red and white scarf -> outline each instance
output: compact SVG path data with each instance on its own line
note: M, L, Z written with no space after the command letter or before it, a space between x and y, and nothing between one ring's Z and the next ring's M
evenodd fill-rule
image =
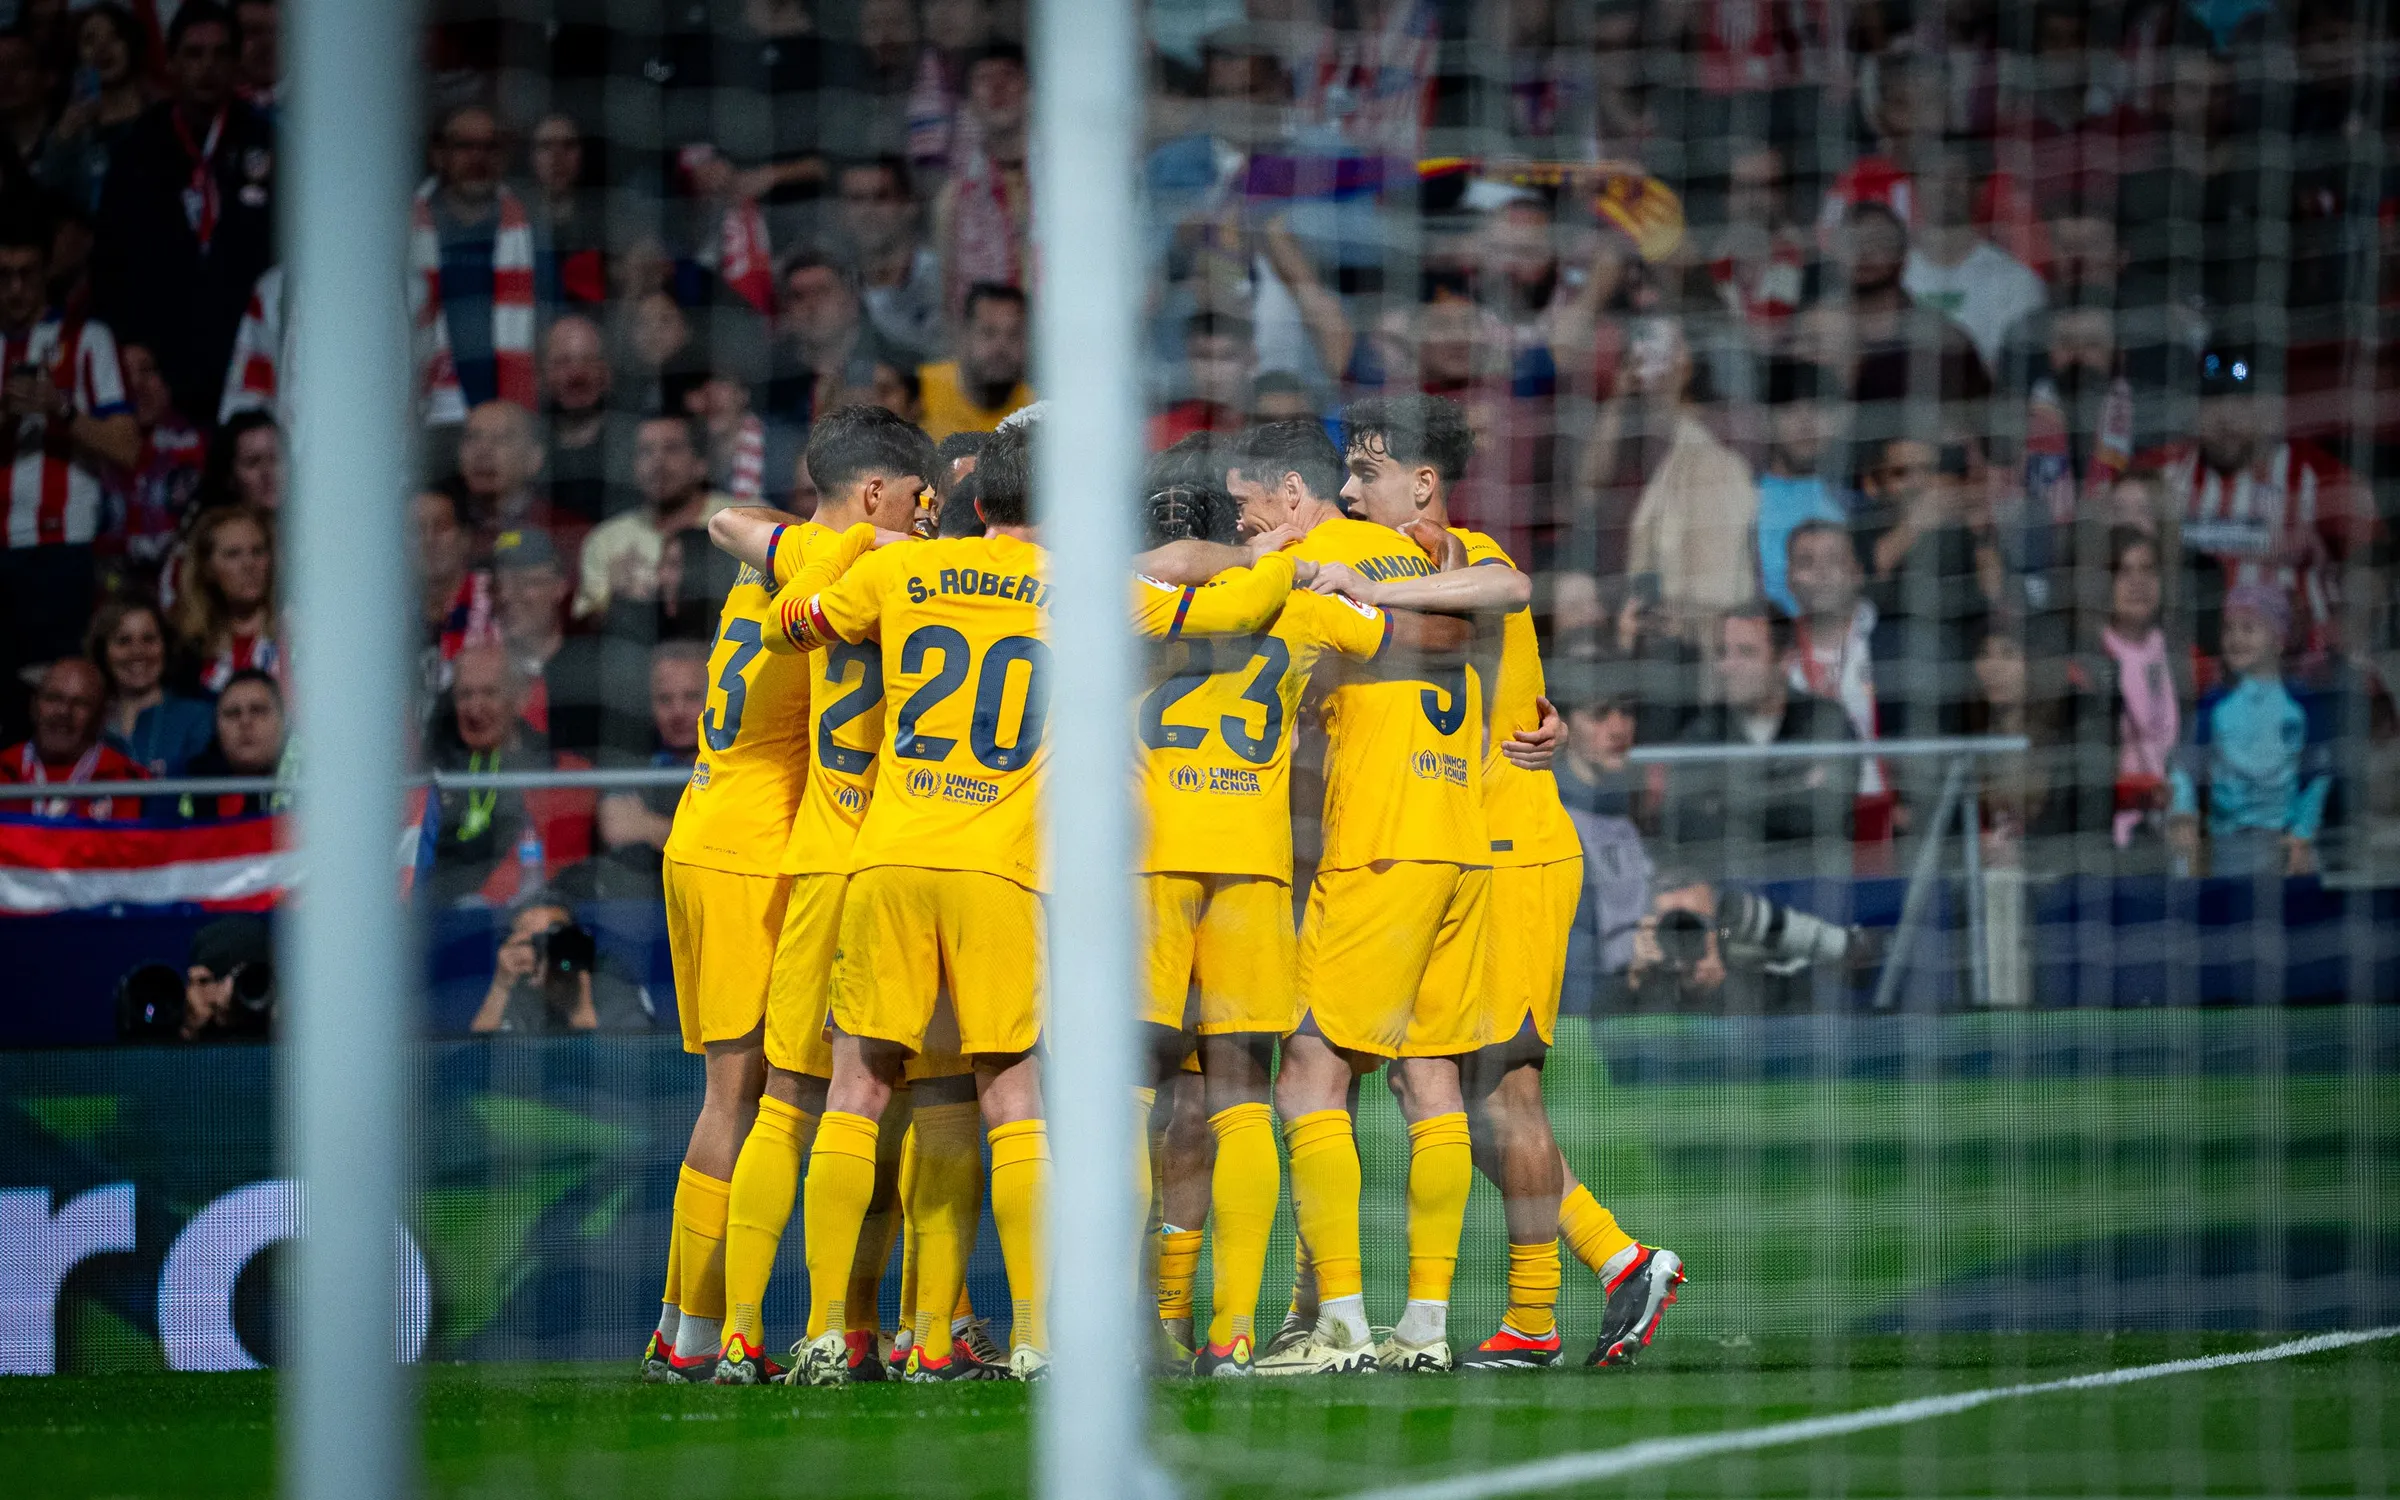
M508 187L498 189L499 222L494 247L492 334L497 360L497 396L532 410L538 409L535 357L534 236L522 202ZM419 393L428 426L463 423L467 408L458 381L441 300L440 238L431 204L439 183L430 177L418 190L414 200L411 245L411 310L416 332Z
M1873 674L1871 642L1877 615L1871 602L1860 600L1838 642L1817 640L1806 615L1793 621L1794 644L1786 675L1791 686L1840 705L1860 740L1879 739L1879 718ZM1884 763L1878 758L1862 759L1858 791L1863 796L1883 794L1889 784Z
M764 424L755 414L745 414L731 444L726 489L737 504L757 504L763 502L764 450Z
M1021 288L1026 285L1023 250L1029 236L1031 180L1028 171L1007 169L978 148L956 178L947 260L950 271L947 304L954 317L963 317L966 292L975 285L985 283Z
M219 415L220 423L245 410L265 410L282 419L285 415L278 401L285 350L284 271L280 265L269 267L257 280L236 333Z

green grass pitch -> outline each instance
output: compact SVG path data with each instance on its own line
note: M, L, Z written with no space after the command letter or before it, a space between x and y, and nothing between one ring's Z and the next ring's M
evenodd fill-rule
M1187 1497L1327 1495L1658 1437L1714 1432L1928 1396L2255 1347L2273 1340L2235 1335L1859 1337L1839 1343L1776 1337L1752 1344L1676 1336L1673 1320L1644 1365L1620 1372L1156 1385L1152 1426L1157 1457ZM2400 1469L2400 1340L2298 1358L2016 1400L1894 1429L1664 1467L1568 1493L1714 1496L1851 1495L2334 1495L2387 1493ZM834 1391L641 1387L625 1365L434 1367L422 1372L426 1490L441 1496L864 1496L903 1493L999 1497L1027 1492L1027 1389L1012 1385L940 1388L885 1386ZM75 1377L0 1382L0 1440L15 1493L51 1496L250 1496L272 1484L272 1375Z

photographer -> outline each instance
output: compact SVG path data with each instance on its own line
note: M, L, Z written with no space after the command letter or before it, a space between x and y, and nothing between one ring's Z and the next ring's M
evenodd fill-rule
M652 1027L651 1007L646 993L617 974L597 967L594 939L562 904L537 901L518 910L499 949L492 981L469 1030L478 1034L540 1035L579 1031L643 1031Z
M195 932L182 973L164 964L146 964L129 971L119 982L116 995L118 1036L121 1041L198 1043L269 1038L272 1031L276 1001L272 932L266 919L237 915L209 923Z

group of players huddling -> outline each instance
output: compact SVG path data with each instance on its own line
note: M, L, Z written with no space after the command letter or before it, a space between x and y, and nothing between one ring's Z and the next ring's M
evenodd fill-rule
M1450 526L1445 503L1474 446L1461 408L1435 397L1364 400L1344 413L1345 455L1315 422L1268 423L1215 450L1172 450L1153 465L1129 620L1155 647L1136 721L1146 830L1138 872L1149 1085L1137 1091L1143 1199L1164 1201L1153 1249L1163 1369L1218 1377L1544 1367L1559 1361L1560 1239L1608 1289L1592 1365L1625 1363L1648 1344L1684 1276L1674 1253L1639 1245L1569 1172L1540 1091L1581 879L1579 844L1546 768L1560 728L1544 693L1528 580L1487 536ZM995 432L937 536L922 536L937 453L921 431L877 407L848 407L818 420L803 461L822 499L812 521L748 508L718 513L711 534L745 565L722 610L697 762L666 848L667 912L685 1043L705 1056L706 1096L678 1182L661 1319L642 1362L646 1379L728 1383L1039 1378L1046 1366L1042 1238L1049 1163L1044 1117L1039 1041L1045 956L1040 858L1050 590L1030 493L1036 407ZM1409 1133L1407 1306L1380 1340L1363 1304L1356 1111L1359 1081L1385 1066ZM1474 1171L1504 1193L1509 1307L1496 1332L1454 1360L1445 1323ZM1290 774L1304 701L1321 715L1325 741L1322 849L1303 919L1294 920ZM811 1303L788 1367L765 1356L761 1300L796 1197L801 1201ZM1280 1113L1300 1246L1291 1311L1263 1345L1252 1330L1282 1178L1274 1117ZM985 1191L1013 1301L1008 1352L994 1345L964 1290ZM877 1296L896 1236L905 1233L898 1332L886 1348ZM1211 1317L1196 1330L1192 1295L1204 1224L1213 1235Z

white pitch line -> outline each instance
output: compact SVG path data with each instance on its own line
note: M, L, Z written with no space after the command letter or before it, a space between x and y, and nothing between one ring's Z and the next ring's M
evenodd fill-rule
M1541 1459L1492 1470L1360 1492L1347 1500L1494 1500L1498 1497L1535 1494L1695 1459L1813 1441L1948 1416L2000 1401L2063 1391L2090 1389L2297 1357L2400 1336L2400 1325L2329 1333L2246 1351L2111 1370L2054 1380L1967 1391L1747 1429L1666 1439L1650 1439L1611 1448Z

